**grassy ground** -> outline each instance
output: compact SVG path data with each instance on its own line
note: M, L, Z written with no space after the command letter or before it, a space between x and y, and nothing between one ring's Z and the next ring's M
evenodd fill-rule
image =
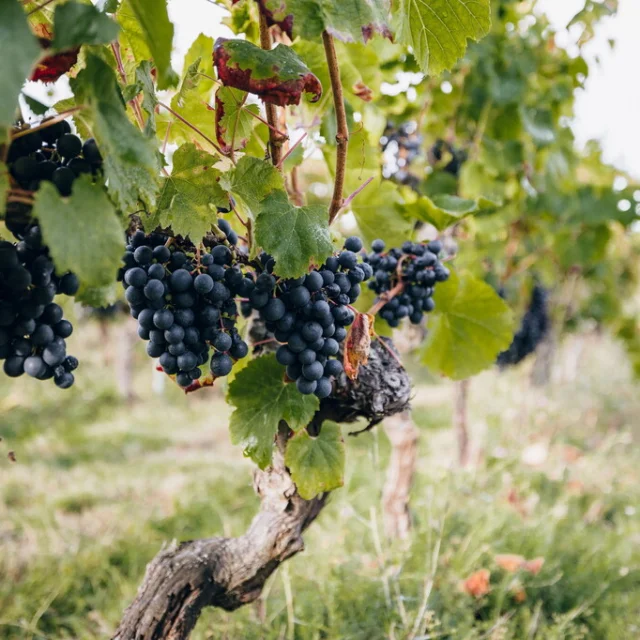
M561 380L542 393L529 388L526 368L500 375L492 371L472 381L470 411L475 463L466 471L456 469L454 440L450 429L452 388L448 383L435 384L416 368L414 417L421 430L419 469L412 500L415 525L411 540L391 543L382 536L379 499L389 447L381 430L348 441L347 481L306 536L307 550L282 567L269 582L260 603L234 613L206 611L193 638L374 640L381 639L627 639L640 637L640 451L640 397L615 346L605 341L588 343L576 380ZM250 485L251 465L229 444L226 426L229 411L218 393L205 391L187 399L171 384L162 396L152 393L150 364L141 351L136 353L135 403L129 406L118 398L98 330L87 324L71 341L83 362L75 389L61 393L50 383L0 378L0 619L0 639L108 638L141 578L146 564L164 541L214 535L238 535L245 529L258 504ZM509 571L503 553L545 560ZM9 462L8 451L15 451L16 462Z

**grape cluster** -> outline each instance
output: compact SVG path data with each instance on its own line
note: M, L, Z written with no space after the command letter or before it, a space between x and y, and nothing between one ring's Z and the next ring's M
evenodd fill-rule
M417 122L409 121L398 126L388 123L380 141L384 154L385 163L383 169L383 175L411 188L417 190L421 179L410 171L410 164L420 156L423 142L423 136L417 132Z
M373 272L369 265L360 261L357 254L362 250L362 241L354 236L347 239L343 250L337 255L329 257L322 266L297 279L276 279L273 274L273 260L266 255L260 257L265 270L257 276L254 288L243 307L243 312L247 313L254 309L258 309L267 329L281 345L276 352L277 361L285 367L288 378L295 381L299 391L305 395L314 394L320 399L329 396L332 390L332 378L344 371L341 361L337 359L340 347L347 335L346 327L353 323L356 315L350 306L360 297L361 283L370 278Z
M432 163L441 167L442 171L447 172L458 179L463 163L467 161L468 155L464 149L457 149L450 143L439 138L434 144L429 151L429 157Z
M255 283L234 262L236 236L226 220L219 218L217 226L226 235L226 241L215 246L198 259L173 246L168 246L168 236L158 233L147 235L142 231L135 231L127 246L120 277L126 290L125 295L132 316L138 320L138 335L147 342L147 352L150 357L158 359L164 373L175 376L179 385L187 389L203 375L202 365L209 363L213 377L227 376L231 371L235 360L243 358L248 354L249 348L236 329L238 310L234 297L250 295ZM215 351L209 360L210 348Z
M497 364L501 367L513 366L518 364L528 356L534 352L549 330L550 322L547 301L547 293L542 286L534 285L528 309L523 317L520 329L515 335L509 349L499 354Z
M385 243L381 240L375 240L372 244L373 251L364 258L374 272L374 277L368 286L380 297L394 290L394 295L380 310L379 315L393 328L398 327L402 319L408 317L413 324L421 324L424 313L432 311L435 307L433 296L436 283L446 281L449 276L449 271L440 261L438 257L442 250L442 243L437 240L426 243L405 242L401 248L393 248L385 253Z
M82 174L96 174L102 168L102 157L94 139L88 139L83 144L79 137L71 133L71 128L67 121L62 121L34 131L14 139L8 151L8 165L12 176L22 189L36 191L42 181L51 181L63 197L71 194L74 180Z
M67 355L65 339L69 337L73 330L72 324L63 318L63 309L53 301L56 294L75 295L79 287L78 277L70 272L60 276L55 273L55 266L43 241L38 225L30 225L21 236L18 242L0 241L0 359L4 360L3 369L8 376L17 377L25 373L40 380L53 379L58 387L65 389L74 384L73 370L78 366L77 358Z

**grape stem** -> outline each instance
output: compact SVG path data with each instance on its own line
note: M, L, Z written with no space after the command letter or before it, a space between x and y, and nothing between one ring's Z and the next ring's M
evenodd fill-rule
M121 55L119 42L116 41L111 44L111 48L115 58L119 75L124 86L127 86L127 79ZM144 120L137 97L133 97L129 102L136 117L140 131L144 130L145 125Z
M16 132L17 133L11 135L12 140L19 138L52 126L64 120L72 114L85 108L85 105L78 105L62 112L43 122L36 126Z
M276 133L278 130L278 118L276 105L264 102L267 119L269 126L269 145L271 160L274 166L279 168L282 157L282 148L284 143L289 137ZM270 51L272 47L272 40L266 17L260 7L259 10L259 21L260 41L261 49Z
M274 338L271 338L252 343L252 346L255 347L265 344L276 342L278 341Z
M333 195L329 210L329 225L333 222L343 205L344 201L343 196L349 136L340 72L333 37L325 30L322 35L331 83L337 125L336 144L337 142L335 178Z
M405 288L405 284L403 281L399 281L392 289L380 295L379 299L376 302L369 310L367 313L371 315L375 315L392 299L403 292Z
M29 11L27 15L30 16L46 7L48 5L54 2L56 0L45 0L42 4Z
M285 161L293 151L304 139L308 135L305 131L302 136L290 147L281 159L277 166L280 170Z
M158 102L158 105L166 110L188 127L199 135L213 147L216 151L222 155L225 155L216 143L207 136L207 135L194 125L184 118L170 107L162 102Z
M354 199L358 195L374 180L374 177L370 177L359 187L343 201L341 209L348 207Z

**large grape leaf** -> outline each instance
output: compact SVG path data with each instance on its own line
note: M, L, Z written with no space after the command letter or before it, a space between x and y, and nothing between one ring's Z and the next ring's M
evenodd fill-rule
M241 445L248 456L264 469L271 463L274 441L280 421L284 420L292 430L297 431L309 423L319 406L319 400L314 396L301 394L293 383L285 383L283 367L276 361L275 355L266 355L250 362L235 378L228 388L228 402L235 407L230 419L230 430L232 443Z
M216 137L221 149L226 153L243 149L246 145L252 133L256 120L254 116L260 113L257 105L244 105L248 93L228 87L220 87L216 93L215 102Z
M238 162L235 168L226 173L221 177L220 184L235 200L243 211L255 217L260 213L261 202L271 191L284 189L284 182L282 174L268 161L244 155Z
M178 148L173 156L173 168L170 176L163 179L155 214L152 217L151 226L171 227L175 234L190 237L194 243L198 243L211 228L217 217L211 206L228 206L228 198L218 182L220 174L213 166L217 160L216 157L196 148L195 144L187 143Z
M83 4L71 1L56 7L54 15L54 24L53 28L54 36L51 46L54 50L61 50L72 49L84 45L95 45L106 44L116 39L119 31L118 25L109 17L91 4Z
M457 196L445 194L438 194L430 198L424 195L417 198L405 207L406 215L431 224L441 231L462 220L468 216L477 214L481 212L488 212L495 209L498 205L484 198L473 200L461 198Z
M434 297L436 307L429 319L427 340L422 351L422 361L433 370L456 380L468 378L493 365L498 354L510 346L513 336L513 318L509 308L492 287L468 274L458 275L453 271L449 280L436 286Z
M285 456L285 464L289 468L299 494L303 498L309 500L320 493L327 492L343 486L344 482L345 448L340 427L337 423L327 421L323 423L320 433L317 437L311 437L306 429L302 429L288 441Z
M265 102L282 106L299 104L303 92L311 94L311 102L317 102L322 94L322 87L318 79L308 68L290 47L280 44L271 50L264 50L248 41L217 38L214 49L214 59L219 79L224 85L258 95Z
M318 205L298 207L290 203L287 194L284 190L277 190L268 195L262 202L259 214L256 221L255 232L256 243L276 260L276 270L279 276L287 278L296 278L307 272L311 262L320 265L333 251L328 223L328 213L326 207Z
M401 43L411 47L415 56L423 71L432 75L436 75L454 66L458 59L462 57L466 49L468 39L478 40L487 34L491 25L491 11L490 0L401 0L395 5L399 26L396 39Z
M36 193L33 214L39 221L45 242L49 248L58 272L74 271L85 287L100 287L108 285L114 281L121 262L124 246L123 228L106 193L101 185L91 183L91 176L82 176L74 181L72 195L67 198L61 197L54 185L44 181Z
M370 243L377 238L383 239L389 247L399 246L411 235L413 228L413 223L404 217L401 212L404 202L398 185L388 180L384 180L369 185L355 198L351 206L356 218L361 233L366 242Z
M0 78L2 78L2 89L0 93L0 144L5 139L7 130L14 122L20 91L32 68L40 56L41 51L36 38L29 27L26 15L20 3L15 0L0 0Z
M91 129L100 147L104 160L104 169L109 191L117 205L123 210L132 209L140 199L152 205L155 201L159 180L159 169L155 149L152 141L144 136L128 119L123 101L118 88L114 72L103 60L91 54L87 54L85 67L71 83L76 100L87 107L80 113L85 126Z
M162 90L177 85L178 77L171 67L171 55L174 32L174 28L168 17L166 0L127 0L128 8L135 18L139 27L137 33L147 46L158 72L158 88ZM125 4L124 2L120 11L124 10Z

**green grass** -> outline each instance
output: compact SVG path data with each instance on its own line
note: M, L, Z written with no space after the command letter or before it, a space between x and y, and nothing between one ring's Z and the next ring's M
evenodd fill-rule
M559 640L585 638L617 640L640 637L640 453L638 449L640 397L616 347L605 340L590 344L576 380L559 381L544 392L530 388L526 368L501 375L491 371L472 381L469 410L474 464L464 471L455 466L455 441L450 428L452 388L449 383L436 384L411 364L418 380L414 400L414 418L421 431L418 471L412 495L413 533L408 541L387 541L381 531L380 496L389 449L382 430L347 440L347 472L344 488L334 493L327 509L306 534L306 550L281 567L268 583L260 603L231 613L207 609L193 634L194 639L298 640L525 639ZM76 387L65 393L46 383L0 379L0 639L109 639L124 607L132 600L147 563L167 540L243 533L259 504L251 488L251 465L228 443L228 410L219 391L206 390L187 399L171 384L161 397L151 392L151 366L139 348L136 353L135 404L127 405L116 393L111 369L103 364L98 331L86 325L71 340L83 362ZM495 562L498 553L545 559L540 573L506 572ZM490 571L490 592L476 599L461 589L461 581L482 568ZM7 451L14 451L18 462L9 462Z

